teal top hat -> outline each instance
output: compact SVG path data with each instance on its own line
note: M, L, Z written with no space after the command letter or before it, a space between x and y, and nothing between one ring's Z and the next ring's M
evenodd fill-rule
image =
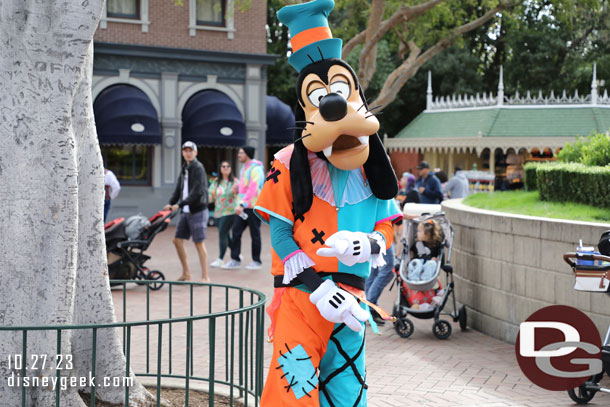
M289 63L299 72L308 65L324 59L335 58L341 58L342 43L341 39L332 38L332 34L328 25L328 16L334 7L334 0L314 0L306 3L286 6L279 10L277 14L279 21L288 26L291 36L292 54L289 58Z

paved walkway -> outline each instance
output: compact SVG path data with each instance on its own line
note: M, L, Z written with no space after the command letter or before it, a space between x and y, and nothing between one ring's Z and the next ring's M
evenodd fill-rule
M565 392L549 392L536 387L523 376L516 362L513 346L472 330L462 332L457 324L452 322L453 332L448 340L440 341L433 336L431 320L415 320L415 333L408 339L399 338L389 323L381 328L382 336L367 332L368 405L372 407L443 406L508 406L557 407L574 405ZM268 268L270 264L269 229L263 225L263 269L258 271L209 269L212 282L253 288L267 295L267 305L272 295L272 284ZM168 280L176 280L180 274L180 267L171 240L175 229L171 227L156 238L148 252L153 257L147 265L152 269L158 269L164 272ZM207 376L209 355L207 340L207 323L194 327L195 371ZM128 321L145 315L144 305L147 292L142 286L128 290L127 299ZM211 302L214 311L224 307L223 292L214 289L210 302L208 288L195 288L196 306L195 313L204 312ZM172 369L179 371L185 368L184 347L185 329L177 328L172 330ZM132 350L137 356L134 368L141 373L145 368L145 329L133 329ZM149 293L152 299L151 318L168 316L168 290L165 286L161 291ZM173 291L173 315L189 315L189 288L176 286ZM217 229L209 227L207 245L210 262L218 256ZM200 270L194 246L188 242L187 250L194 278L200 277ZM387 310L391 310L397 290L389 291L385 290L379 302ZM151 330L150 370L155 371L157 330ZM250 239L246 231L243 241L244 265L250 262ZM610 405L610 395L596 395L591 405ZM115 305L120 319L122 314L122 294L114 290ZM273 346L265 343L265 376ZM224 351L224 332L216 343L218 356ZM164 327L164 355L168 354L169 333ZM223 364L215 369L221 376L227 367ZM168 369L168 357L163 356L162 365ZM265 314L266 327L270 321Z

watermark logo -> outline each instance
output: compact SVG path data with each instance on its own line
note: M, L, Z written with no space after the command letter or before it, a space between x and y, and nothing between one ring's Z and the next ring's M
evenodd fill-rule
M530 316L526 322L521 323L516 342L516 355L519 366L528 379L538 386L548 390L562 391L575 388L583 384L592 376L602 371L601 352L601 341L599 333L596 327L589 317L577 309L568 306L554 305L539 310Z

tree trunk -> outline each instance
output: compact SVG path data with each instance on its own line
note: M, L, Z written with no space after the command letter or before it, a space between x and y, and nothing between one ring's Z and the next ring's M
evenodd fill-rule
M0 273L0 326L44 326L49 325L105 323L114 321L114 312L108 283L103 224L103 167L93 119L91 85L93 53L92 39L99 20L103 0L0 0L0 81L2 88L0 95ZM21 406L21 385L10 386L8 378L21 372L9 369L8 360L22 353L22 332L0 331L0 406ZM97 331L96 372L97 384L104 377L121 377L125 375L125 361L116 329L102 329ZM61 330L61 355L71 356L74 368L60 372L62 376L89 377L92 353L92 330ZM47 356L45 370L27 370L26 376L48 376L52 378L56 376L57 331L28 331L25 362L30 369L35 358ZM26 388L25 406L55 407L55 391L41 386ZM96 387L96 399L122 404L125 389L121 387ZM61 392L61 406L84 406L77 391L89 392L89 387L69 387ZM153 397L136 381L130 392L131 405L148 405Z

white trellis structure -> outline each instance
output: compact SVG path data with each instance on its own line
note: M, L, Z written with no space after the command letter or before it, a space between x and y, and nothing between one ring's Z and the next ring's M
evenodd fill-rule
M529 90L523 95L516 93L512 96L504 95L503 70L500 66L497 94L488 93L471 95L433 96L431 73L428 71L428 83L426 99L426 109L421 115L433 115L438 113L498 109L544 109L589 108L610 109L610 97L606 89L601 96L598 92L598 81L596 77L596 66L594 64L590 94L580 96L577 91L572 95L568 94L564 89L560 96L551 91L549 95L545 96L540 92L533 96ZM574 141L577 136L556 136L552 134L542 137L529 137L507 136L498 137L488 134L484 134L484 130L480 130L471 135L459 137L415 137L399 135L398 137L385 139L385 144L388 152L449 153L470 153L479 156L486 149L493 151L500 148L505 155L510 148L517 152L524 149L530 152L535 149L542 151L547 148L554 151L562 147L568 142ZM408 126L403 132L408 131Z

